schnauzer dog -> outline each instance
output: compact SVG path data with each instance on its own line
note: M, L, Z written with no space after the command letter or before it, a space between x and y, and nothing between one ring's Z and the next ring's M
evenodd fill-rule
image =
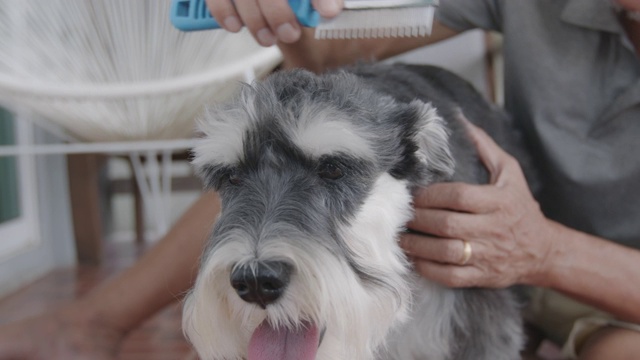
M261 82L245 86L235 101L208 110L200 124L203 137L195 148L193 163L208 188L219 192L223 206L203 256L197 280L184 305L184 331L202 360L393 360L510 360L517 359L524 339L518 302L509 290L471 289L450 289L417 276L396 240L412 216L412 189L447 180L486 183L488 176L465 132L464 117L486 130L506 149L525 161L512 136L513 129L507 116L487 103L469 84L445 70L427 66L377 64L339 70L319 76L302 70L278 72Z

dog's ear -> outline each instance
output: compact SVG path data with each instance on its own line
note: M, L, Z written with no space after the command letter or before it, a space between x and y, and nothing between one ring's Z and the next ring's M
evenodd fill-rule
M413 139L416 146L415 157L417 159L420 178L415 180L420 185L426 185L434 182L447 180L451 178L454 172L455 166L455 162L450 149L449 142L449 132L444 119L438 115L436 108L429 103L425 103L418 100L413 100L410 105L417 115L417 120L415 124Z

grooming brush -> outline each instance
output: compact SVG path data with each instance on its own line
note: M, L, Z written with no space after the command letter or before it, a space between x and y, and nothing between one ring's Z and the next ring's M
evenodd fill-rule
M438 5L438 0L344 0L344 9L339 15L331 19L324 19L313 9L309 0L289 0L289 4L298 20L303 26L315 28L315 37L319 39L337 39L422 36L430 35L434 14L434 7ZM212 16L206 6L205 0L172 0L170 14L171 21L176 28L185 31L207 30L222 28Z

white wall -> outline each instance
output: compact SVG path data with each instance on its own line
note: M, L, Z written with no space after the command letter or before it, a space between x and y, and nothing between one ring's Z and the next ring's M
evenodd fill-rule
M0 260L0 297L32 281L55 268L75 265L75 250L70 208L66 160L62 155L36 156L35 167L35 174L37 181L38 207L38 224L33 224L40 230L36 240L28 247ZM34 138L37 143L54 141L53 137L36 128Z

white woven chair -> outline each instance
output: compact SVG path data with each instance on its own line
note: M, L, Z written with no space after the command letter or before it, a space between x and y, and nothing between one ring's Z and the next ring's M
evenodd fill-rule
M44 119L39 124L59 134L69 141L59 145L34 145L27 147L0 147L0 155L104 152L130 154L139 186L148 209L155 211L160 233L167 229L167 214L163 213L170 190L170 151L191 147L194 127L194 118L206 103L224 100L238 88L240 81L249 81L270 71L281 61L281 55L277 48L262 48L255 43L248 33L232 34L222 31L183 33L173 28L169 20L169 0L0 0L0 104L11 109L30 109ZM140 160L140 154L145 154L148 160L145 167ZM163 154L161 164L156 160L159 153Z

